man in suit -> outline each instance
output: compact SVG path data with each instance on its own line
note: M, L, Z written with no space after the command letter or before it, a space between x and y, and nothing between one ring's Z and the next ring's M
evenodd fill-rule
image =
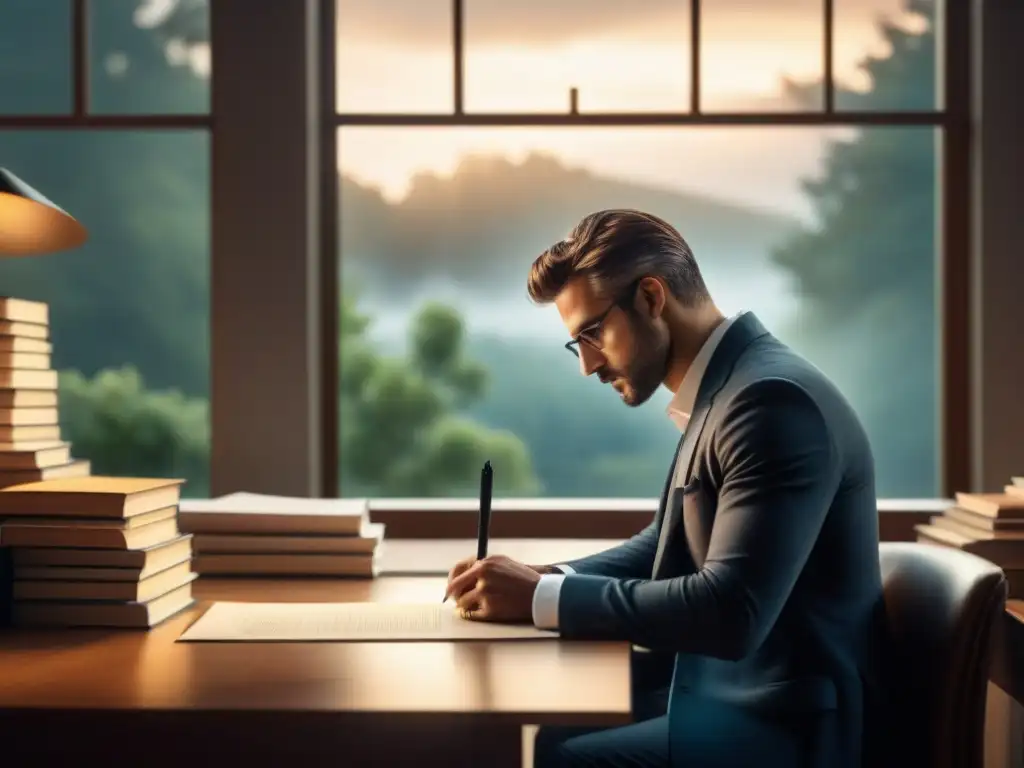
M499 556L461 561L451 572L447 590L467 619L529 622L571 638L620 639L675 659L663 682L669 691L667 710L636 714L650 718L624 727L583 733L542 729L537 741L536 766L731 768L860 768L867 725L877 716L876 669L882 595L873 458L865 431L846 399L822 373L771 335L749 311L727 319L714 305L688 245L673 227L651 214L611 209L586 216L568 237L536 258L527 285L535 303L555 303L571 338L566 347L579 358L581 372L611 385L629 407L642 405L661 384L674 393L668 415L683 433L653 522L627 542L587 558L557 566L527 566Z

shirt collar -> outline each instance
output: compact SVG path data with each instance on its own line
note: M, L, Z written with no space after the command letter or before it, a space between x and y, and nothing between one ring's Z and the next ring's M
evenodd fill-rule
M744 313L740 312L719 324L705 342L694 359L683 380L678 390L673 397L667 409L667 414L680 431L684 431L688 424L695 404L698 391L703 377L714 352L730 326Z

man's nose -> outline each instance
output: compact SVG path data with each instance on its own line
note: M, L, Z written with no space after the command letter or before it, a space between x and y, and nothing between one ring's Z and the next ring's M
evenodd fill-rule
M586 344L580 344L578 348L579 349L580 369L582 375L587 376L591 375L603 365L606 360L602 353L596 349Z

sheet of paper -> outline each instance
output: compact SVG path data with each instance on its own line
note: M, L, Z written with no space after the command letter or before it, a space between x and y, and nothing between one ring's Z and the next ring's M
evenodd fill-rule
M452 605L368 603L269 603L217 602L179 637L179 641L292 642L336 641L340 642L401 641L464 641L550 639L558 637L557 633L539 630L530 625L510 625L461 619Z

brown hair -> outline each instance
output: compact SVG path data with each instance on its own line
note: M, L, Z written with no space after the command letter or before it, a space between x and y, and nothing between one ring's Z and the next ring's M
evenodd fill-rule
M611 209L592 213L581 220L567 238L551 246L533 262L527 282L528 295L537 304L551 303L572 279L581 277L587 280L598 296L605 298L616 298L632 284L648 276L662 279L673 296L685 306L697 306L710 297L690 248L678 231L665 221L653 215L630 209Z

